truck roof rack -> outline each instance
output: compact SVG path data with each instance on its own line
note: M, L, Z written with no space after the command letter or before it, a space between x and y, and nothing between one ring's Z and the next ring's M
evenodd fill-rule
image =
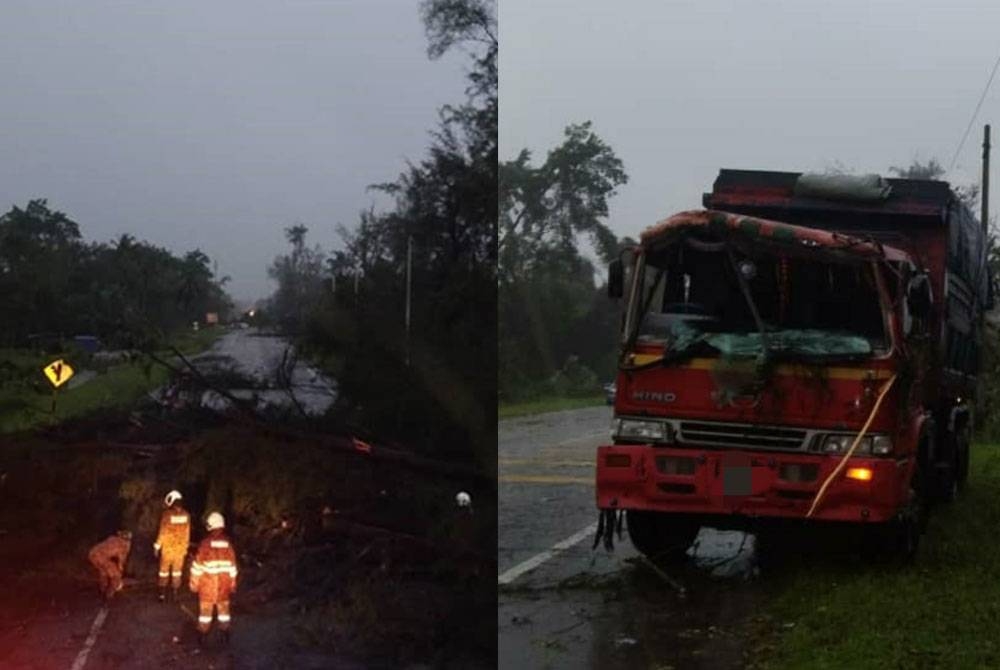
M703 195L703 204L708 209L739 212L769 218L784 219L782 213L793 211L800 213L813 212L835 213L840 212L856 214L866 212L883 217L901 216L926 218L928 223L946 223L949 208L955 207L955 197L948 183L943 181L887 178L883 180L890 189L885 198L859 199L820 197L813 191L806 195L795 187L803 173L769 171L722 169L714 183L713 190Z

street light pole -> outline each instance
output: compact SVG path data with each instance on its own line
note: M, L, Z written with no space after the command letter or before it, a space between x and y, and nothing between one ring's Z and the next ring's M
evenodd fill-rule
M406 291L405 320L405 362L408 367L410 364L410 334L411 312L412 274L412 235L408 235L407 243Z

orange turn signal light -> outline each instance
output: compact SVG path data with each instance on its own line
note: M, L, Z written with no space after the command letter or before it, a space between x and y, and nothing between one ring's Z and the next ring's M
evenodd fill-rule
M608 467L629 467L631 463L631 457L627 454L607 454L605 460L605 465Z
M848 469L846 473L846 478L861 481L869 481L873 478L873 473L872 469L864 467L854 467Z

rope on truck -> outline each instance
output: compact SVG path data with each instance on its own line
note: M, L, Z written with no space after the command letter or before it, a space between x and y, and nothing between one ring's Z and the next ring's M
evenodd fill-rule
M883 386L866 421L850 447L841 459L837 466L827 477L817 493L805 518L810 518L818 507L824 496L829 485L843 469L867 432L885 396L898 376L894 374Z

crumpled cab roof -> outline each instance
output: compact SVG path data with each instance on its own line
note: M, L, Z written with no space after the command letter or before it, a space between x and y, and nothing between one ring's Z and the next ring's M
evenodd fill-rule
M904 252L894 247L880 244L875 241L836 232L794 225L771 220L713 210L691 210L675 214L646 229L639 237L643 247L653 247L673 242L686 232L701 230L709 234L728 238L737 237L750 244L761 243L771 247L787 245L789 249L807 253L810 249L816 252L828 251L858 258L882 258L892 261L909 261L910 257Z

